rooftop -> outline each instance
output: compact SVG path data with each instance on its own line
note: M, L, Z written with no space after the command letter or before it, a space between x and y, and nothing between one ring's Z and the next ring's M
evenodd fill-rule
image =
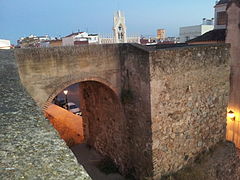
M230 2L230 0L221 0L217 2L216 5L226 4Z
M218 42L223 41L224 43L226 36L226 29L215 29L213 30L208 32L202 35L188 41L187 42L187 43L200 42L215 41L220 41Z
M77 33L72 33L64 37L69 37L77 35L82 33L84 32L75 32Z

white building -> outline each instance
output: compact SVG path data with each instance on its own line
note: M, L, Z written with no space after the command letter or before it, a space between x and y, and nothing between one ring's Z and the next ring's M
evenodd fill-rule
M114 43L114 39L112 34L108 34L110 35L100 35L99 39L99 43L102 44L113 44Z
M0 39L0 49L10 49L11 48L11 44L9 40L6 40Z
M88 42L90 44L99 44L99 35L97 34L88 34L88 38L87 36Z
M228 2L230 1L228 0L219 0L221 1L217 1L215 7L214 6L215 10L215 18L214 29L226 29L227 21L227 13L226 11Z
M184 27L180 27L180 42L183 43L191 39L193 39L199 36L201 36L201 35L214 29L213 20L213 19L210 20L205 18L204 17L203 22L201 25L189 26Z
M99 44L99 38L98 34L89 34L86 32L76 32L78 33L73 33L67 36L62 38L62 45L65 46L69 46L85 44Z
M40 42L45 41L47 41L51 39L48 35L43 35L45 36L38 36L38 38Z

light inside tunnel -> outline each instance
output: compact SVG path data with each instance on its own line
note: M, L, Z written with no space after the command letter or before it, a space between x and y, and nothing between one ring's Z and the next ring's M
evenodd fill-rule
M234 112L230 110L230 112L229 110L227 114L228 118L229 118L233 120L235 120L235 113Z
M60 136L66 143L66 144L70 147L77 144L83 143L84 139L83 130L83 121L81 116L80 107L79 87L79 83L76 83L66 88L58 94L57 95L52 102L52 103L45 111L45 115L50 121L54 127L58 132Z
M68 90L65 90L63 91L66 96L68 94Z

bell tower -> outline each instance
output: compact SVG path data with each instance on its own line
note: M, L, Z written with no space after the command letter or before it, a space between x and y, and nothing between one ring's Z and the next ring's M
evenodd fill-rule
M113 28L114 40L115 43L127 43L126 29L125 18L121 11L117 11L117 13L115 13L114 18L114 24Z

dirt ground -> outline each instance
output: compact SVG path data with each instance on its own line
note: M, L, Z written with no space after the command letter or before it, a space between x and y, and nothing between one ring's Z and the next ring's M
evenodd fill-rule
M97 167L99 162L104 158L92 148L85 144L79 144L72 147L71 148L72 151L76 157L79 163L80 164L82 165L92 179L93 180L128 180L126 179L118 173L114 173L106 174L100 171L98 167Z
M202 153L191 165L175 173L162 177L161 180L240 180L240 150L235 148L234 144L229 142L222 142L217 145L212 149L207 152ZM108 175L100 171L97 164L104 158L99 154L92 148L91 148L85 144L80 144L72 147L71 148L76 157L78 161L85 169L89 175L93 180L128 180L122 176L118 173L112 173Z
M185 168L181 170L176 173L163 177L162 180L166 179L169 180L240 180L240 150L236 149L233 143L229 142L224 142L220 143L213 149L200 155L194 162L192 165Z

